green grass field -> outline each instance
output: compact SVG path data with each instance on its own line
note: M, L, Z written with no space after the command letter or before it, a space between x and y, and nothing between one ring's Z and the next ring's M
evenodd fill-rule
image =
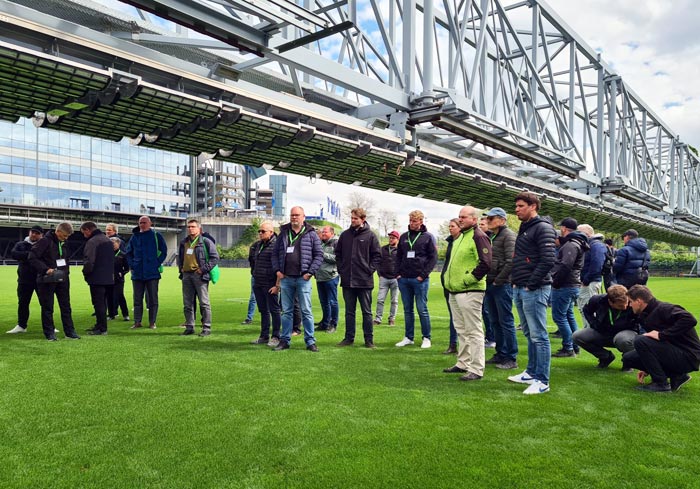
M551 392L541 396L523 396L523 387L505 380L514 373L488 366L483 381L466 383L440 371L454 360L441 354L447 343L448 317L437 275L433 278L429 305L433 322L433 349L393 347L403 336L401 313L394 329L383 325L375 329L376 350L333 347L342 337L343 327L335 334L317 333L320 354L308 353L297 336L290 351L278 352L248 343L257 337L259 323L242 327L249 291L249 271L224 269L220 284L210 287L214 320L211 338L180 337L182 317L180 284L172 267L161 282L159 329L131 331L123 320L110 322L109 336L70 341L46 342L40 332L38 304L33 305L28 334L4 335L16 322L15 268L1 267L0 278L7 284L0 299L3 320L0 324L0 458L0 488L337 488L341 487L434 488L579 488L699 487L696 453L700 422L700 374L676 394L650 394L635 390L635 375L621 374L619 357L606 371L595 370L596 360L588 354L552 360ZM652 279L650 285L660 299L680 303L697 316L700 311L700 281L693 279ZM72 291L75 324L80 334L92 324L88 290L78 269L74 269ZM527 363L524 339L519 332L521 368Z

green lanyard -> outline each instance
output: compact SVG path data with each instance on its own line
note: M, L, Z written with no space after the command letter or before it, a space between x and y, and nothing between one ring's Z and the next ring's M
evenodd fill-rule
M198 240L199 238L199 234L196 239L195 237L195 240L191 242L189 246L190 248L194 248L195 247Z
M115 254L114 256L116 257L120 255L121 251L122 250L118 250Z
M619 318L622 313L622 311L618 311L617 315L615 317L613 321L612 309L609 309L609 313L610 325L613 326L614 324L614 320L620 319Z
M289 245L292 246L294 245L295 241L299 239L304 233L305 231L305 227L304 230L303 228L299 234L297 234L292 240L292 232L290 228L289 233L288 235L289 237Z
M419 232L413 240L412 242L410 239L410 235L411 234L407 235L407 241L411 250L413 249L413 246L418 239L422 233L423 232Z
M63 246L63 242L59 241L58 244L59 253L59 257L62 258L63 254L63 249L62 251Z

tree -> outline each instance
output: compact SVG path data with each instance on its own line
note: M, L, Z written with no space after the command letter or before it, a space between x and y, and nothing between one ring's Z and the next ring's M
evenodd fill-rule
M372 215L372 211L375 207L376 203L375 203L374 199L363 193L358 191L354 191L349 193L348 198L348 211L355 208L360 208L364 209L368 217Z
M383 236L386 236L392 230L396 229L397 225L397 217L395 212L391 210L387 209L380 209L377 214L378 228L381 232L383 229Z

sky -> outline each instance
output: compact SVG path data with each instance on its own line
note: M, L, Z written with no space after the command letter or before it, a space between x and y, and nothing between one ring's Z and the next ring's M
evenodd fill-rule
M615 69L631 87L662 120L687 143L700 147L700 40L697 29L700 24L700 9L696 0L547 0L548 5L592 48L601 53L602 59ZM347 195L354 191L364 192L382 206L396 212L401 228L408 224L408 213L415 208L425 211L427 228L435 231L443 223L458 214L459 206L445 204L424 199L418 199L335 183L330 184L320 180L310 186L307 178L290 175L288 181L288 205L302 205L310 215L329 197L344 205L347 201Z

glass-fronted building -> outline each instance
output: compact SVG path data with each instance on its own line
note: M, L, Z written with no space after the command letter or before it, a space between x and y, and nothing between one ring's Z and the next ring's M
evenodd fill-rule
M272 209L273 207L273 217L276 219L284 219L287 214L287 175L269 175L269 185L273 192Z

